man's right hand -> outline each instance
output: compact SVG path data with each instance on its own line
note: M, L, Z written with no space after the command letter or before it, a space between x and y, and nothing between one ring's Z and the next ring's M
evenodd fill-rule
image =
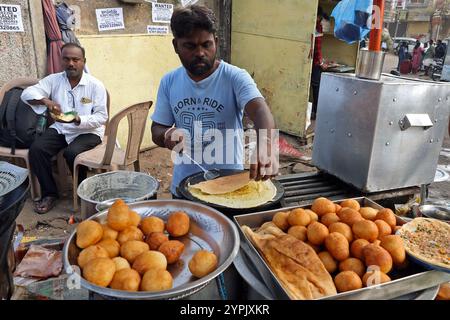
M56 115L62 114L61 113L61 106L57 103L49 99L45 99L44 102L45 106L47 107L50 112Z
M181 153L183 150L183 146L184 136L182 131L174 127L167 130L164 135L164 146L169 149Z

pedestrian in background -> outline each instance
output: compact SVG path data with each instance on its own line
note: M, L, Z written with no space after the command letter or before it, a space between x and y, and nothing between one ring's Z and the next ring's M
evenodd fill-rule
M399 60L397 70L400 71L400 67L403 61L407 59L408 59L408 46L406 42L402 42L398 50L398 54Z
M417 74L417 73L420 68L422 60L422 58L424 50L421 46L421 42L418 40L417 39L416 44L413 50L412 57L412 72L413 74Z

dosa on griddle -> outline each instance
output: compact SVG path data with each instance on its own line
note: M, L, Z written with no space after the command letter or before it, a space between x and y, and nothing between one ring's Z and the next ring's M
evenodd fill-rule
M245 172L233 175L226 176L207 181L204 181L194 185L189 186L198 189L205 193L213 195L229 193L239 189L245 186L249 183L250 179L250 175L249 171L245 171Z
M277 189L271 180L261 181L250 180L245 186L234 191L222 194L210 194L202 192L201 190L193 187L194 186L189 187L189 191L193 197L208 203L219 205L229 208L239 209L248 208L253 208L265 204L273 199L276 195Z

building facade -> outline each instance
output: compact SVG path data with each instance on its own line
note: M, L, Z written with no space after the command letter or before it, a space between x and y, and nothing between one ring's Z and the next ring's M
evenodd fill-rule
M386 0L385 21L392 37L409 37L418 39L422 41L442 39L444 39L450 36L450 0Z

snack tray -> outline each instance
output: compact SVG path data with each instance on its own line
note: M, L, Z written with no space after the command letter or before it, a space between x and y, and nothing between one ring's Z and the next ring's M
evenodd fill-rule
M189 234L176 239L184 243L185 249L179 261L168 266L168 270L173 276L173 289L155 292L130 292L97 286L87 281L81 277L80 282L81 286L86 289L109 299L135 299L142 300L165 299L180 299L193 294L202 289L211 281L228 268L238 253L240 240L237 228L232 221L218 211L201 204L183 200L151 200L129 204L130 209L135 211L143 217L156 216L166 221L171 212L184 211L190 216L190 227ZM188 268L188 263L196 251L202 249L213 251L217 256L219 261L217 269L206 276L199 279L192 276ZM75 268L71 266L77 266L77 258L80 250L76 245L76 229L70 236L64 245L63 256L64 268L68 274L72 274ZM87 219L102 223L106 222L108 210L104 210Z
M429 271L411 261L407 269L400 271L394 271L389 274L392 280L391 282L325 297L317 300L383 300L392 299L415 292L421 291L435 287L440 284L450 281L450 274L441 271L433 270ZM242 231L241 226L246 225L253 229L257 229L264 223L272 220L272 218L278 211L287 211L297 208L309 208L310 204L255 213L234 216L242 240L241 245L241 249L252 263L252 267L258 272L265 285L269 290L272 296L278 299L290 299L288 295L277 278L263 258L247 236ZM361 207L371 207L377 209L382 209L381 206L367 198L362 197L360 198L353 198L360 203ZM403 225L406 221L397 216L397 225ZM334 202L341 202L341 200Z

